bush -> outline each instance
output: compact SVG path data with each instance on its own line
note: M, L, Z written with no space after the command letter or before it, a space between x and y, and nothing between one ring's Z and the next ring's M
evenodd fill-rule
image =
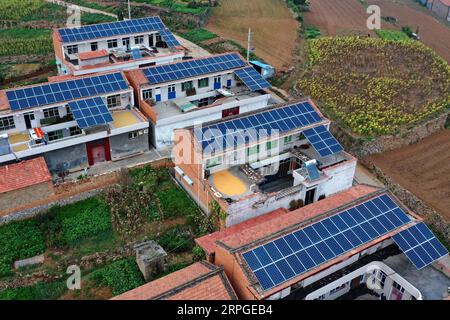
M90 276L98 285L110 287L114 296L121 294L127 291L131 290L144 284L145 282L142 275L139 270L138 267L133 258L128 258L124 259L118 260L104 267L93 272Z
M160 202L164 217L162 218L172 218L184 216L188 217L195 213L199 211L199 210L191 199L187 195L186 193L177 186L174 185L166 189L158 192L156 194Z
M178 225L165 231L158 239L158 244L162 246L166 252L184 252L188 251L192 249L194 245L193 236L191 230L182 225Z
M410 40L410 39L407 34L401 31L389 30L376 30L377 35L381 38L386 40L401 41Z
M63 295L67 288L65 282L40 282L32 286L29 286L20 288L8 289L0 291L0 300L54 300L58 298Z
M74 244L83 239L90 238L112 231L111 220L107 206L97 198L94 197L72 204L64 206L56 206L50 209L46 216L41 219L41 225L47 237L49 245L59 247Z
M192 252L193 254L193 260L196 261L200 261L205 259L205 253L202 248L197 245L193 248Z
M313 39L317 38L321 36L321 32L317 27L313 26L307 26L305 32L306 38L309 39Z
M12 222L4 226L0 227L0 277L11 275L11 271L12 265L15 260L28 258L43 253L46 249L46 248L43 236L36 222L31 220L26 221Z

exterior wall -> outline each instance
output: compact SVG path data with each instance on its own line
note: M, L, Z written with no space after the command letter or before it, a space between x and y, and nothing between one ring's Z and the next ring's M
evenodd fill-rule
M140 153L144 152L149 150L148 134L148 130L137 130L138 134L142 133L133 139L130 139L129 134L131 133L127 133L114 136L110 136L110 143L112 160L114 160ZM147 133L144 132L147 131Z
M450 7L446 5L442 2L439 0L435 0L433 3L432 7L432 11L434 12L440 17L448 21L450 21Z
M56 173L62 170L70 170L74 171L80 169L88 167L88 160L86 148L85 144L79 144L74 146L56 150L49 152L43 154L50 172Z
M49 182L43 183L35 185L5 193L0 194L0 212L13 208L25 205L31 202L44 199L52 195L53 195L53 186L51 181Z
M320 185L316 194L317 197L321 195L329 196L338 192L343 191L352 187L354 177L356 168L357 161L353 158L352 160L346 162L323 170L323 172L329 176L330 180Z
M223 110L239 106L240 108L240 113L243 113L258 110L267 107L270 96L269 94L253 98L249 98L241 101L235 101L228 103L210 107L206 107L200 110L193 111L188 113L183 113L169 118L158 120L156 125L154 125L154 136L152 142L157 149L161 149L171 147L174 140L173 131L176 129L188 127L201 123L222 119L222 112Z

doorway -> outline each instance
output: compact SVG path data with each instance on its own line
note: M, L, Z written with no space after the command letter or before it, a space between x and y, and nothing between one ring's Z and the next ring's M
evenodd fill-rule
M313 203L315 198L316 188L309 190L306 192L305 201L305 205L307 205Z
M92 166L98 163L109 161L111 160L111 156L109 138L104 138L106 139L103 139L86 143L87 154L88 158L88 162L89 166Z
M24 119L26 126L27 129L32 129L33 125L32 127L32 122L30 122L35 120L35 118L34 113L25 113L24 115Z

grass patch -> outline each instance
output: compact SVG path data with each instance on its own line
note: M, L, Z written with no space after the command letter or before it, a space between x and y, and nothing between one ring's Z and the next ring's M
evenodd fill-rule
M118 260L89 274L89 279L92 279L98 286L105 286L110 288L114 296L121 294L127 291L131 290L144 284L145 282L133 258L128 258L124 259Z
M20 288L10 289L6 289L0 292L0 300L55 300L64 294L67 289L65 282L40 282L32 286L29 286Z
M12 274L12 265L15 260L29 258L43 253L46 249L43 235L35 220L28 220L26 221L12 222L0 227L0 277L8 276Z
M297 80L297 88L304 96L308 95L320 102L330 117L334 117L340 124L358 134L365 137L396 133L401 128L408 128L435 116L450 106L450 68L446 61L437 55L432 49L417 41L389 41L372 38L342 37L322 37L309 41L309 65L301 80Z
M173 218L184 216L188 217L193 214L199 210L190 198L186 194L186 193L177 186L174 185L166 189L158 192L156 194L160 202L161 208L164 215L164 219Z
M385 40L398 41L410 41L410 39L407 34L406 34L402 31L391 30L387 30L379 29L381 30L376 30L377 35L381 38Z
M183 34L183 37L192 42L197 43L197 44L207 40L213 39L218 37L217 35L205 29L201 28L195 28L186 33Z

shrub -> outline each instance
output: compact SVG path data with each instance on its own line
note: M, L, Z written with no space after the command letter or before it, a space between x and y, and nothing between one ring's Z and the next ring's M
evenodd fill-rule
M0 227L0 277L7 276L12 274L11 269L12 265L15 260L28 258L43 253L46 249L46 248L43 236L36 222L32 220L13 222Z
M97 198L94 197L72 204L64 206L56 206L50 209L46 216L41 219L41 225L47 237L49 245L59 247L74 244L83 239L90 238L112 231L111 224L111 220L107 206Z
M182 225L177 225L165 231L158 239L158 243L163 247L166 252L184 252L188 251L192 249L194 245L193 237L192 233L190 229Z
M205 253L202 248L196 245L193 249L192 251L193 257L193 261L200 261L205 259Z
M65 282L40 282L32 286L29 286L20 288L8 289L0 291L0 300L54 300L58 298L63 295L67 288Z
M195 213L199 211L199 210L191 199L187 196L185 192L175 185L174 185L166 189L158 192L156 194L160 202L161 208L163 212L164 218L172 218L184 216L188 217Z
M138 267L133 258L126 258L124 259L118 260L104 267L93 272L90 276L97 284L111 288L113 295L118 295L130 290L131 290L144 284L145 282L142 275L139 270Z

